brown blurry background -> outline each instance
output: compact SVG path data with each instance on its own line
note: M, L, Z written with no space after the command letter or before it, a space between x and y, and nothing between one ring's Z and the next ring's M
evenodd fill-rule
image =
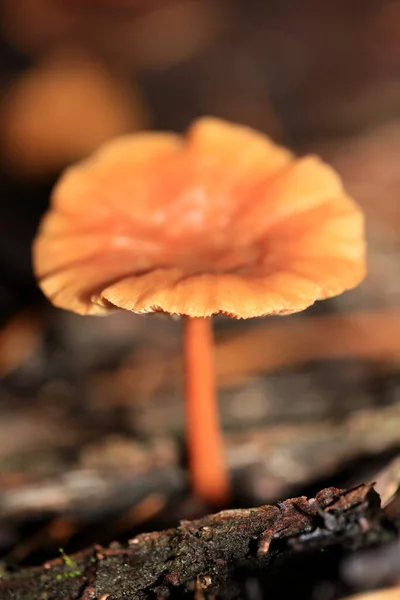
M30 244L56 178L64 168L116 135L148 128L183 131L193 118L207 113L256 127L299 153L318 152L341 172L348 189L366 211L369 247L369 275L360 288L318 305L299 315L242 322L216 319L216 360L228 460L235 478L235 505L266 503L299 492L309 493L321 484L348 485L375 478L400 449L400 1L389 0L1 0L0 88L1 92L0 137L1 166L0 247L0 551L15 562L38 562L61 546L73 550L93 541L103 542L197 513L198 507L180 504L186 491L180 364L180 323L171 319L118 314L107 319L83 318L54 309L39 294L31 272ZM107 516L108 526L97 529Z

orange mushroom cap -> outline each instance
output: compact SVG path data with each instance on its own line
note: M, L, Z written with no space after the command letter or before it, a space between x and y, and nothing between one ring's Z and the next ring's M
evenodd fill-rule
M119 138L107 144L90 158L67 170L54 190L51 207L44 219L34 246L34 265L41 288L55 305L83 314L105 314L116 307L138 313L161 312L199 317L222 313L238 318L245 318L302 311L317 300L333 296L357 285L365 275L365 251L363 215L355 203L346 195L339 176L315 155L297 159L288 151L253 130L213 118L199 118L184 137L169 133L138 133Z

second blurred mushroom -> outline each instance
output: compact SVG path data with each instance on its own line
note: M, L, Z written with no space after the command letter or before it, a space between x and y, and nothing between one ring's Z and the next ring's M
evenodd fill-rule
M10 86L3 99L0 124L0 135L4 168L12 174L32 179L42 178L56 173L71 163L84 157L100 145L113 137L147 127L148 115L138 87L110 72L100 61L85 53L73 49L59 52L41 61L38 66L26 72Z

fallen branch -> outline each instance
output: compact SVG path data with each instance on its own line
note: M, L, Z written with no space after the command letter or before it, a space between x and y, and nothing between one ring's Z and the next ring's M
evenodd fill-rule
M41 477L29 475L28 465L36 466L30 454L26 460L28 466L23 477L18 471L0 477L0 523L12 523L49 514L53 516L78 518L82 522L96 514L97 518L108 518L119 511L127 510L146 499L149 494L161 494L167 500L177 494L183 494L187 485L185 471L180 467L178 445L172 440L157 440L140 443L121 436L107 438L99 444L84 446L78 460L65 465L64 472L60 466L58 475L51 472ZM274 424L267 426L247 429L241 432L228 432L224 438L227 461L235 482L234 489L239 491L246 504L269 502L286 495L296 486L309 485L320 478L329 476L351 461L363 456L375 455L400 446L400 406L395 404L383 408L357 411L340 420L328 419L311 423ZM387 475L385 481L380 478L378 491L386 498L392 488L396 491L395 482L400 480L400 458L393 466L392 476ZM161 454L163 463L159 464Z
M207 592L223 596L224 585L229 575L234 576L234 569L245 562L262 567L264 572L277 560L295 553L338 546L348 550L386 542L397 536L399 523L397 519L389 519L381 508L379 496L371 486L362 485L347 491L330 488L321 491L313 498L300 497L273 505L250 509L224 511L192 522L183 522L175 529L139 535L125 547L115 543L107 549L95 547L71 558L65 555L38 568L23 570L17 573L4 575L0 585L0 597L4 600L61 600L139 600L156 595L165 597L178 590L193 590L196 586ZM232 599L232 587L229 592Z
M218 337L215 352L216 372L220 387L229 388L240 384L257 374L300 365L313 360L337 359L350 356L368 360L392 360L400 355L400 310L396 307L391 307L384 310L380 309L309 317L292 317L281 322L278 319L262 325L258 324L243 331L226 334L222 338ZM163 360L152 360L146 355L144 363L139 365L135 356L135 366L124 366L120 371L116 384L120 393L114 404L131 404L133 396L149 395L181 384L182 365L180 356L173 356Z

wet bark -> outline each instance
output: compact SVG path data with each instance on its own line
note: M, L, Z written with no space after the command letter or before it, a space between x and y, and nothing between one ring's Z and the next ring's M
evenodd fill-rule
M220 598L233 598L238 596L240 588L235 570L245 564L268 572L276 563L296 554L338 547L349 550L382 544L397 538L400 524L400 511L392 511L388 514L382 509L379 496L372 486L362 485L350 490L328 488L321 491L313 498L300 497L257 508L224 511L195 521L183 521L177 528L139 535L124 546L116 543L107 548L94 547L72 557L64 556L46 563L42 567L3 574L0 586L0 599L5 600L61 600L139 600L156 595L166 597L180 591L197 589L207 596L213 594Z

